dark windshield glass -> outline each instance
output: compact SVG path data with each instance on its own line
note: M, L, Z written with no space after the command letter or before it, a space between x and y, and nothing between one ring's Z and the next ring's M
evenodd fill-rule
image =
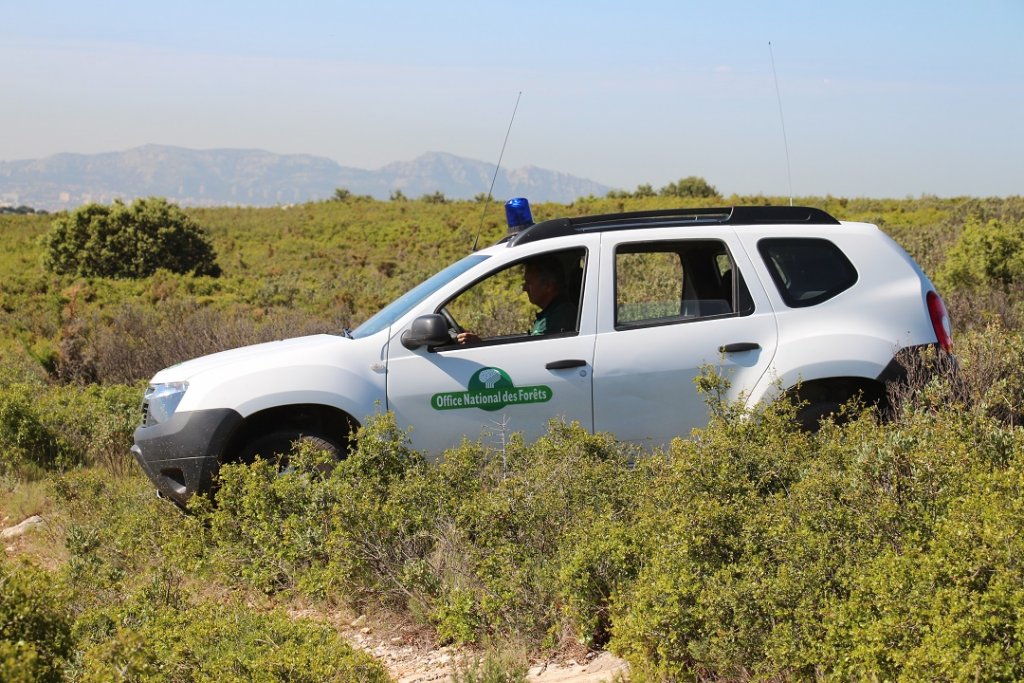
M486 255L473 254L451 265L413 288L386 306L352 332L352 338L358 338L365 337L376 333L387 327L444 285L488 258Z

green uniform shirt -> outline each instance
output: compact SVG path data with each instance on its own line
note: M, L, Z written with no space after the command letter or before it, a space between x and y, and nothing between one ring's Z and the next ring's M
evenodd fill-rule
M576 308L570 303L566 297L559 295L548 306L536 315L535 321L530 331L531 336L569 332L576 331Z

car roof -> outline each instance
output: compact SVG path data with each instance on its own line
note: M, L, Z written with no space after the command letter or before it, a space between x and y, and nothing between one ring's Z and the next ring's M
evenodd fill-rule
M618 213L553 219L531 225L501 239L510 247L551 238L591 232L664 227L680 227L688 225L742 225L791 224L840 225L840 221L821 209L809 207L779 206L735 206L724 208L686 208Z

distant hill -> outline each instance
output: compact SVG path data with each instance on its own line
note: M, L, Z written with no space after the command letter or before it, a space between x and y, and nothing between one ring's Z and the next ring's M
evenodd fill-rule
M487 191L495 171L495 165L439 152L427 153L411 161L391 163L375 171L345 167L328 158L309 155L283 155L261 150L222 149L196 150L170 146L148 145L124 151L88 155L63 153L36 160L0 161L0 205L25 206L51 211L74 208L89 202L109 203L118 198L129 201L139 197L160 196L184 206L268 206L329 199L337 188L345 188L352 192L386 200L396 189L410 199L439 192L452 199L468 199ZM513 196L527 196L533 201L571 202L581 196L606 194L611 188L589 180L534 167L526 167L510 171L500 170L492 195L499 200Z

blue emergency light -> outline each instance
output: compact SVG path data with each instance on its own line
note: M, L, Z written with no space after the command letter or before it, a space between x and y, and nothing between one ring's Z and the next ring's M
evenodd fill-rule
M508 200L505 204L505 209L508 228L508 234L514 234L534 224L531 210L527 199L520 197Z

